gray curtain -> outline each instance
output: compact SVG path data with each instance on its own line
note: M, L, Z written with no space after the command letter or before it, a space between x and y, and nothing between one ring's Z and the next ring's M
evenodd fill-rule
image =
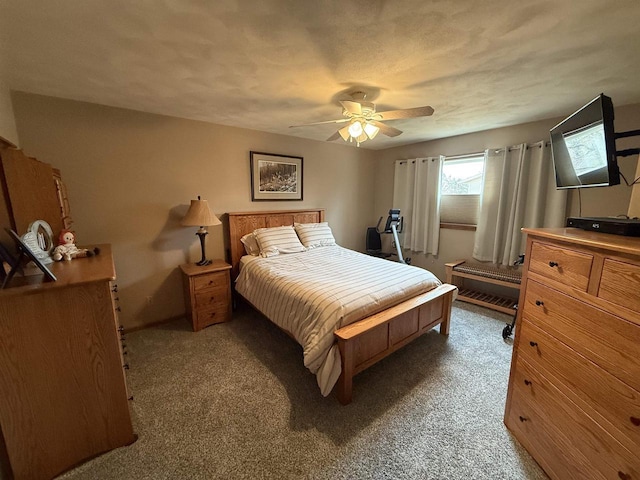
M491 262L495 264L512 265L524 251L525 239L521 231L522 227L562 227L565 221L566 201L566 190L556 190L555 185L555 175L549 147L542 141L532 145L520 144L510 148L490 149L485 152L485 163L484 184L473 252L473 257L478 260Z
M394 193L393 208L400 208L404 221L404 229L401 242L403 248L416 252L437 255L439 246L440 220L440 180L444 156L396 161L394 176Z

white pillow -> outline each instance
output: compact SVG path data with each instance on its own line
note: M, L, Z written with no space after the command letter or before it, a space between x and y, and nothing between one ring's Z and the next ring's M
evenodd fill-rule
M319 247L336 245L336 242L331 230L327 222L318 223L294 224L295 230L302 244L308 249Z
M250 233L245 235L240 239L243 244L245 248L245 252L249 255L257 256L260 255L260 248L254 234Z
M254 234L258 242L260 249L260 255L263 257L268 257L280 254L301 252L306 250L297 236L293 226L281 226L283 227L262 228L254 230Z

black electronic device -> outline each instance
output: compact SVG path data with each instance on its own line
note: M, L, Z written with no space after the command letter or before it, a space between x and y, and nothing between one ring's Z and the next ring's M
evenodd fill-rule
M397 229L398 233L402 233L402 223L403 219L400 215L400 209L390 209L388 217L385 226L384 233L392 233L392 227L391 229L392 224L395 224ZM399 224L399 229L398 227Z
M555 171L557 188L561 189L618 185L620 181L615 142L616 136L614 129L614 110L612 100L608 96L601 94L550 130L551 140L551 150Z
M640 219L633 219L610 217L568 217L566 226L578 228L586 230L625 236L640 237Z

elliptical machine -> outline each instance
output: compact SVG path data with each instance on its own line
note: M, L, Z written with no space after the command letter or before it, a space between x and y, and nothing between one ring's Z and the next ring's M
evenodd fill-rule
M380 231L380 225L384 217L380 217L376 226L367 228L367 251L370 255L387 258L393 255L397 255L399 263L410 264L410 258L404 258L400 244L398 233L402 233L403 221L403 217L400 217L400 209L390 209L385 225L384 230ZM395 254L381 252L381 243L380 234L387 234L391 233L393 236L393 240L396 250Z

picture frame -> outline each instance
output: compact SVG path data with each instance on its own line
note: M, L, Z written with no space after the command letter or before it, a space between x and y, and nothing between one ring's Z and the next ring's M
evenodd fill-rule
M8 283L7 277L13 270L14 274L17 268L19 268L18 261L10 251L6 248L4 244L0 243L0 279L2 279L2 289L5 285L5 279Z
M20 255L26 255L28 260L32 261L44 274L46 279L53 281L57 281L57 278L23 241L19 235L16 232L9 228L5 228L8 234L12 237L16 244L16 245L20 252ZM14 275L11 272L7 281L10 281L10 277ZM16 271L14 269L12 272ZM19 259L18 262L19 265Z
M303 157L251 151L250 156L251 184L251 201L303 201Z

